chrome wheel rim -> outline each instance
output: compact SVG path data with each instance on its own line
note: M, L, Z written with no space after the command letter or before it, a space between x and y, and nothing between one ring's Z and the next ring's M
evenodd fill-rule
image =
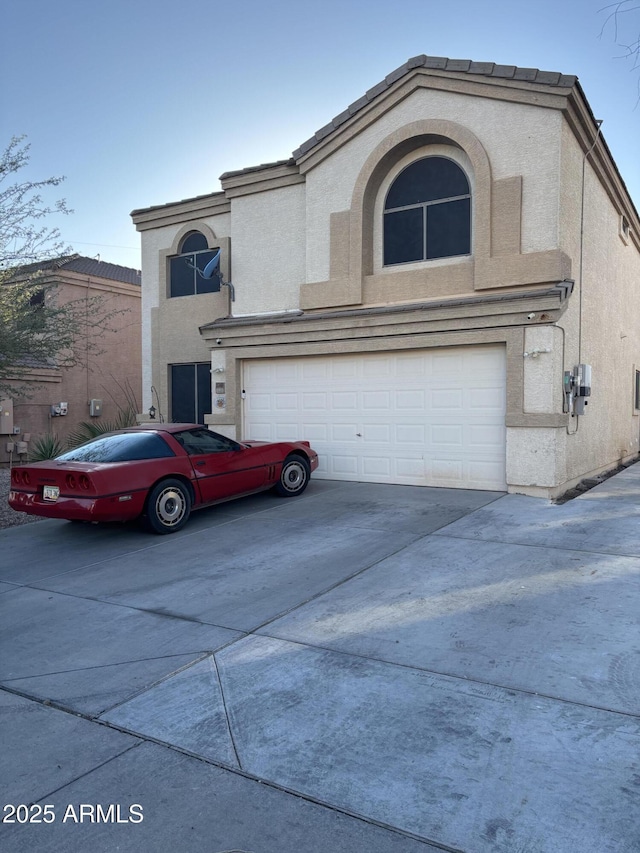
M156 503L156 510L157 516L162 525L168 527L173 527L179 523L184 517L187 507L184 495L174 487L167 487L158 496Z
M281 482L284 489L289 492L297 492L303 486L306 481L307 473L303 464L297 461L291 461L285 465L282 473Z

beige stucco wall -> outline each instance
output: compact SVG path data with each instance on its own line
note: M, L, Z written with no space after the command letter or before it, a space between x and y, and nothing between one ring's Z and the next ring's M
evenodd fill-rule
M199 325L228 313L228 293L225 287L220 293L204 294L170 299L167 295L167 258L176 252L179 241L186 232L200 228L208 233L209 238L228 238L230 229L230 214L220 214L185 223L179 223L145 231L141 234L142 256L142 342L143 394L142 413L147 412L152 403L166 417L169 412L168 365L175 363L206 362L210 360L210 350L198 333ZM152 394L152 385L158 394Z
M298 307L300 282L304 280L305 258L305 188L304 183L234 198L232 202L231 224L232 232L233 279L236 300L233 306L233 315L278 311Z
M325 281L329 278L330 213L349 208L354 187L359 173L370 154L386 137L401 127L422 118L432 118L461 124L477 137L489 155L493 180L522 174L523 191L522 252L544 251L558 247L558 200L561 114L556 110L424 89L419 89L387 112L306 174L307 236L306 282Z
M566 311L555 326L525 329L524 361L524 412L563 412L563 373L581 362L592 365L592 392L584 416L569 418L567 425L554 428L510 428L507 432L507 471L511 490L534 494L552 494L639 453L640 418L633 402L635 369L640 368L640 314L637 309L640 292L640 254L631 240L626 244L619 238L620 209L616 206L591 165L591 154L586 160L584 187L584 219L582 209L584 152L567 123L563 122L561 137L558 232L559 247L572 261L572 277L577 281Z
M572 422L566 439L568 475L571 479L582 472L613 465L638 452L640 424L633 406L633 369L640 361L640 314L637 309L640 292L640 254L632 242L625 244L619 235L620 212L595 174L588 157L585 170L583 240L580 239L581 223L582 155L573 136L567 132L563 136L563 160L567 165L566 173L573 175L573 186L564 185L562 198L570 213L562 215L562 240L575 251L577 289L572 300L571 312L564 319L567 341L565 361L567 370L579 362L592 364L592 393L585 415Z
M565 102L532 94L529 103L490 97L433 89L407 91L373 106L369 114L300 161L299 183L286 184L285 177L247 174L228 180L230 212L203 220L218 236L230 237L236 302L226 306L222 294L167 300L158 264L181 234L179 224L142 231L145 331L156 343L145 342L145 386L153 379L167 408L167 363L209 360L226 380L227 406L206 419L216 429L235 436L240 430L242 360L251 357L381 349L390 346L390 336L401 347L443 345L460 331L454 320L407 335L404 316L389 322L389 338L363 340L357 330L329 326L326 338L305 341L283 325L266 344L258 317L253 330L223 333L219 350L215 330L203 341L196 328L226 315L228 308L235 317L301 308L311 315L324 309L444 300L487 292L490 296L547 287L568 278L576 280L574 291L553 316L527 308L516 319L513 308L494 307L497 317L489 321L482 306L475 307L483 342L505 341L503 322L512 327L508 335L507 479L510 490L547 496L638 451L639 416L632 406L633 365L640 365L640 322L637 310L640 262L637 249L618 238L619 212L588 162L586 172L584 218L581 222L583 149L576 139L578 120L570 127ZM380 219L384 195L393 177L407 162L429 153L454 157L469 175L476 217L473 256L383 269ZM563 372L583 360L593 366L593 391L585 416L569 419L563 413ZM433 130L414 131L423 148L398 143L414 128L454 128L469 150L422 142ZM387 151L400 151L383 179L375 171ZM471 342L476 332L466 331L456 342ZM592 119L587 115L584 133L592 134ZM189 227L198 228L198 221L190 216Z

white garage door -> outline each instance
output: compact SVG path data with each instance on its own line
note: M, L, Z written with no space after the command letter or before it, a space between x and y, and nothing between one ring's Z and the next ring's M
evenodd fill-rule
M268 441L309 439L322 460L316 476L330 479L491 490L505 490L505 438L506 374L505 347L494 345L401 352L277 359L248 360L244 364L244 437Z

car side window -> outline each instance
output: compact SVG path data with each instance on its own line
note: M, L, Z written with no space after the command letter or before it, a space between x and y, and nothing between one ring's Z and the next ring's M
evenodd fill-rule
M240 449L241 446L236 442L223 436L204 428L187 430L173 433L173 436L189 455L195 455L207 453L213 453L226 452Z

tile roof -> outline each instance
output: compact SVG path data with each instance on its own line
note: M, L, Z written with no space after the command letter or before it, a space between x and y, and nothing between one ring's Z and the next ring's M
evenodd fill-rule
M64 256L15 268L16 275L21 275L39 271L46 272L52 272L56 270L64 270L110 280L139 285L141 284L141 272L132 268L122 266L101 261L95 258L91 258L74 254L68 256Z
M317 131L314 135L293 152L293 158L297 160L337 128L347 121L356 113L405 76L417 68L423 68L447 72L453 72L509 80L522 81L556 87L572 88L577 81L576 75L564 75L559 72L542 71L535 68L524 68L508 65L501 65L489 62L475 62L471 60L463 60L429 56L423 54L412 58L389 74L325 126Z

